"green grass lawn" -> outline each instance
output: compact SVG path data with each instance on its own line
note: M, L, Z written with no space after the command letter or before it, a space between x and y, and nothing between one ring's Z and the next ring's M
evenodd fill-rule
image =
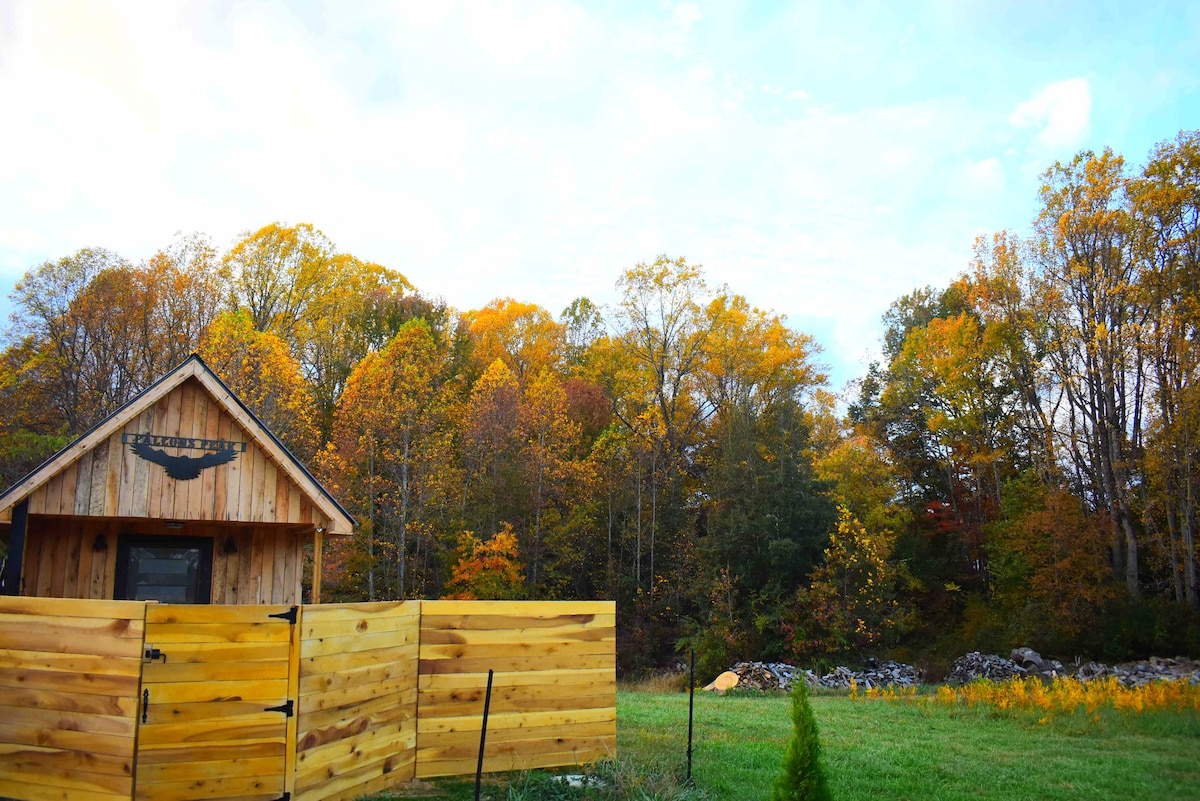
M1036 799L1088 799L1092 801L1137 799L1200 800L1200 715L1157 713L1135 716L1108 712L1096 723L1080 715L1061 717L1040 725L1034 717L1001 715L989 711L860 700L825 695L810 699L820 730L824 762L834 798L843 801L872 799L1032 801ZM618 746L621 765L616 770L626 789L620 794L582 795L547 786L538 776L509 776L489 781L485 794L495 801L534 801L576 798L696 799L740 801L767 798L790 734L789 701L783 696L697 694L693 767L694 791L678 786L684 769L687 729L687 695L623 692L618 695ZM438 781L434 790L418 797L456 801L472 798L472 781Z

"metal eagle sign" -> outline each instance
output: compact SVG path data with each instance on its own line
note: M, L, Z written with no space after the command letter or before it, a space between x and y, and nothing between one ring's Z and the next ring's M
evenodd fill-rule
M134 434L124 433L121 441L129 445L132 452L142 459L162 466L169 477L181 481L198 478L202 470L230 462L246 450L246 442L167 436L148 434ZM163 448L209 451L202 456L194 457L168 454Z

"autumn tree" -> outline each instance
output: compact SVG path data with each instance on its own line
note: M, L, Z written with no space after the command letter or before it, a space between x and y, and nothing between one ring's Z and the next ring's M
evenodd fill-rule
M1128 191L1135 228L1135 249L1144 263L1141 300L1148 307L1143 334L1148 355L1149 391L1155 402L1149 417L1144 505L1151 536L1160 540L1160 561L1165 562L1173 597L1195 608L1200 606L1200 593L1197 588L1197 489L1200 485L1200 359L1195 343L1200 329L1200 132L1181 132L1175 141L1160 143L1139 176L1130 182Z
M210 324L199 350L201 357L247 407L302 461L310 461L318 448L314 405L298 364L290 355L284 342L276 335L255 329L249 315L239 312L223 312Z
M520 383L545 370L560 370L565 352L564 327L553 319L545 309L533 304L521 303L510 298L496 299L470 315L470 332L474 345L474 358L480 370L484 370L496 360L502 360Z
M1139 551L1133 516L1133 459L1140 444L1145 386L1144 360L1139 334L1147 319L1147 308L1137 301L1143 266L1133 247L1130 216L1123 202L1125 179L1124 160L1107 149L1100 154L1082 152L1067 164L1057 163L1043 175L1042 208L1037 220L1038 254L1042 267L1042 292L1054 300L1049 316L1052 335L1050 357L1067 397L1069 450L1083 488L1095 508L1106 511L1113 524L1113 569L1122 576L1131 597L1139 594Z
M1015 641L1026 642L1038 648L1060 651L1083 646L1084 635L1091 634L1114 595L1108 563L1110 525L1102 516L1085 509L1080 499L1061 487L1049 487L1032 470L1007 482L1002 517L990 525L990 548L996 595L1012 628L1009 634Z
M232 304L245 310L254 328L277 336L294 352L300 326L314 304L329 289L336 249L323 233L307 222L287 227L277 222L244 234L225 255L223 261L231 276L233 291Z
M463 531L459 536L450 578L447 584L448 593L443 598L462 600L514 600L523 598L525 574L520 561L517 537L508 523L504 523L499 531L486 540L480 540L473 532Z
M442 370L443 357L426 322L417 319L404 324L384 350L366 354L350 375L335 414L332 438L320 462L362 524L367 554L365 566L366 596L372 600L381 596L407 598L425 589L425 583L410 580L410 565L423 545L427 553L433 531L422 513L431 490L430 466L438 461L434 454L443 442L436 434L444 413Z

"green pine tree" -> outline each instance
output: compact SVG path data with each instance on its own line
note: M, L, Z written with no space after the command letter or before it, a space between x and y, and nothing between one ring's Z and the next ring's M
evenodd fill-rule
M819 759L819 744L817 727L808 700L806 685L802 675L799 675L792 691L792 709L793 733L783 762L782 771L773 788L772 801L830 801L831 797Z

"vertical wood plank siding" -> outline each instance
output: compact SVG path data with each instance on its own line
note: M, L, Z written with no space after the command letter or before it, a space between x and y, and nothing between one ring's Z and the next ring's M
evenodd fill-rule
M195 379L189 379L62 470L29 495L29 514L71 516L83 514L110 517L327 525L331 523L321 512L299 502L304 493L216 402L212 402ZM246 450L230 462L203 470L199 478L180 482L166 475L163 467L137 457L122 439L122 434L150 434L172 437L223 439L246 443ZM179 451L194 458L204 451Z
M26 542L23 594L30 596L109 600L113 598L118 538L120 534L165 534L161 524L99 519L34 517L30 521ZM308 527L236 526L211 524L187 524L181 536L211 537L213 541L212 604L298 604L302 597L303 549L312 537ZM255 564L272 565L266 576L252 568ZM95 550L98 536L103 540L103 549ZM226 553L226 543L231 544L236 552Z

